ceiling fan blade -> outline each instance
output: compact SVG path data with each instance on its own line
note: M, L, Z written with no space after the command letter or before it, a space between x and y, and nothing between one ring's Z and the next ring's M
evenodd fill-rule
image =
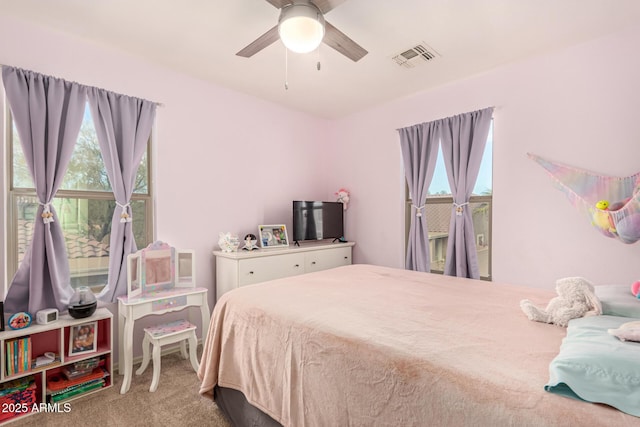
M278 26L276 25L244 48L235 54L237 55L248 58L270 45L279 39Z
M325 14L336 7L345 2L347 0L311 0L318 8L324 14ZM270 0L266 0L270 2L272 1Z
M275 7L279 9L283 8L286 5L292 3L292 0L266 0L267 2L271 4Z
M363 48L343 33L328 22L325 21L325 35L323 42L355 62L356 62L366 55L369 52Z

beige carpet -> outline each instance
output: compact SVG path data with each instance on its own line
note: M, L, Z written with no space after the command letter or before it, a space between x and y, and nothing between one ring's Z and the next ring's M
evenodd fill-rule
M152 377L152 363L141 376L133 375L131 389L123 396L119 392L123 377L117 374L113 375L113 386L106 390L70 402L71 408L70 413L41 413L28 416L10 424L12 426L81 426L85 425L100 426L199 426L230 427L231 425L209 396L202 396L198 393L199 381L188 360L181 359L178 352L162 356L160 381L157 391L153 393L148 392ZM134 371L139 366L135 364Z

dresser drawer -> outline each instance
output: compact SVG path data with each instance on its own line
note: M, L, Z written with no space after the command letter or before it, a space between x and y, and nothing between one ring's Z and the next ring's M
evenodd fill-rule
M305 258L303 253L297 254L287 254L275 256L270 256L241 260L238 269L238 280L239 286L247 285L275 279L304 273Z
M152 312L158 311L181 307L187 306L187 298L186 294L181 296L177 296L158 300L152 302Z
M351 264L351 247L343 247L341 248L334 248L325 250L321 250L305 253L305 271L306 273L323 270Z
M260 283L265 281L348 265L352 263L352 252L353 242L339 244L329 243L312 245L294 246L284 249L263 249L256 251L241 251L230 253L214 251L216 258L216 300L224 294L241 286Z

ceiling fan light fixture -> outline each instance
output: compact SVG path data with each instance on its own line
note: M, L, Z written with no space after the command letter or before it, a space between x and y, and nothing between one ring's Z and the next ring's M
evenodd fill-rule
M278 31L280 38L285 46L290 50L297 53L308 53L313 51L319 46L323 39L325 34L325 23L324 18L321 12L313 3L304 2L302 3L296 3L282 8L278 25Z

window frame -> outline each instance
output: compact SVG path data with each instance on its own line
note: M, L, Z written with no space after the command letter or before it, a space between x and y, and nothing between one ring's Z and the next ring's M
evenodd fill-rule
M490 195L471 195L469 202L470 205L476 203L488 203L488 236L485 238L489 241L488 248L488 257L487 276L480 276L480 280L492 281L492 259L493 237L492 233L493 191L492 187ZM405 260L408 242L409 232L411 224L412 206L412 200L408 185L405 178ZM424 205L447 205L452 206L454 201L453 196L433 195L426 195ZM444 274L444 270L435 270L431 267L430 272L436 274ZM428 217L426 213L422 214ZM477 252L477 244L476 246L476 254Z
M479 277L481 280L492 281L492 248L493 244L492 233L492 195L480 195L476 196L472 195L469 200L469 205L476 203L488 203L488 235L486 238L489 242L487 250L488 250L488 258L487 275ZM453 206L453 197L445 196L431 197L427 196L426 198L425 205L444 205ZM430 272L438 274L444 274L444 270L432 270ZM476 246L476 254L477 252L477 244Z
M13 151L14 138L13 131L13 121L10 109L6 107L5 122L6 159L7 163L6 171L5 200L7 204L6 215L7 246L6 273L7 280L4 292L8 292L12 279L19 268L18 239L18 230L17 223L19 216L17 199L21 197L32 197L37 198L35 188L14 188ZM154 189L153 152L154 126L147 142L146 152L147 162L147 194L133 193L131 197L131 202L143 200L145 204L145 235L149 244L155 240L154 234L155 228ZM54 198L65 198L107 201L115 201L114 191L70 190L59 189ZM99 292L106 284L102 286L93 286L92 291ZM9 104L5 96L5 105Z

